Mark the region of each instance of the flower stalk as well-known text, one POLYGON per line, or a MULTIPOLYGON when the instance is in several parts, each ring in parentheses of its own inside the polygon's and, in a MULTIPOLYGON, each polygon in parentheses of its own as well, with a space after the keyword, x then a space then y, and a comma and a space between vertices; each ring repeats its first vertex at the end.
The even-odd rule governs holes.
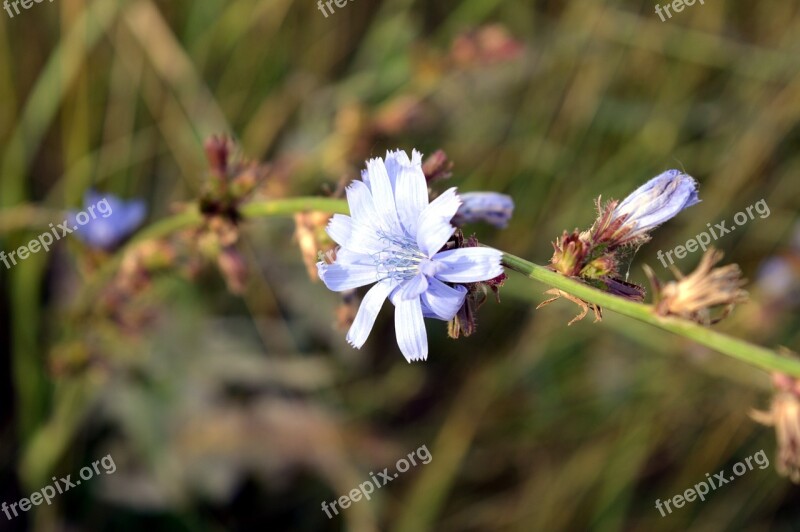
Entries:
POLYGON ((617 313, 661 328, 727 355, 767 371, 779 371, 796 376, 800 376, 800 362, 780 355, 773 351, 715 331, 688 320, 671 317, 659 317, 654 311, 652 306, 627 300, 599 290, 555 272, 547 268, 506 253, 503 258, 504 265, 510 269, 596 305, 617 313))
MULTIPOLYGON (((800 378, 800 363, 763 347, 720 333, 690 321, 673 317, 658 317, 650 305, 632 302, 597 289, 541 266, 507 253, 503 253, 503 264, 508 268, 551 287, 561 290, 585 301, 617 313, 657 327, 769 372, 779 371, 800 378)), ((252 219, 277 216, 290 216, 300 212, 316 211, 345 214, 349 212, 347 202, 342 199, 319 197, 298 197, 294 198, 251 202, 240 207, 244 219, 252 219)), ((116 262, 128 248, 148 239, 163 237, 175 231, 202 223, 203 217, 199 212, 192 210, 159 221, 141 231, 103 268, 103 272, 113 273, 116 262)), ((101 283, 104 276, 99 275, 97 281, 101 283)))

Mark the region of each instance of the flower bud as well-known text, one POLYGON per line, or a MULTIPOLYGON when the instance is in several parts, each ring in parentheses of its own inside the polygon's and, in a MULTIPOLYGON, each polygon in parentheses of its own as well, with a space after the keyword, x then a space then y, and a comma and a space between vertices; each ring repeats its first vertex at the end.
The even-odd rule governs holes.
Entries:
POLYGON ((473 192, 459 194, 462 203, 453 219, 453 223, 458 226, 468 223, 485 222, 499 228, 505 228, 512 215, 514 208, 514 203, 511 197, 507 195, 493 192, 473 192))
POLYGON ((647 238, 649 231, 672 218, 684 209, 699 203, 697 184, 693 178, 686 174, 677 170, 668 170, 644 184, 617 205, 612 214, 614 219, 620 219, 623 223, 622 227, 628 230, 625 235, 625 242, 617 243, 619 245, 634 241, 638 238, 647 238))

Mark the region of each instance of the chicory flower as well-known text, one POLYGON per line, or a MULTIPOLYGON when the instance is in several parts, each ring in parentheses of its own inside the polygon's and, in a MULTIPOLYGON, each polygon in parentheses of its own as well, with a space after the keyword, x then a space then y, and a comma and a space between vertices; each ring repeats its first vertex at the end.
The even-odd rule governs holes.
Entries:
POLYGON ((78 238, 90 247, 107 251, 113 250, 141 224, 146 215, 146 206, 144 201, 140 200, 125 201, 111 194, 102 195, 93 190, 88 190, 84 196, 84 211, 72 211, 68 213, 68 222, 70 226, 79 228, 75 233, 78 238))
POLYGON ((455 232, 451 221, 462 202, 453 187, 429 203, 427 184, 421 165, 421 154, 413 151, 411 161, 404 151, 387 152, 386 159, 376 158, 369 161, 360 181, 355 181, 346 189, 351 215, 334 215, 327 228, 328 235, 339 245, 334 263, 318 262, 319 276, 330 290, 341 292, 375 283, 366 294, 347 335, 348 342, 358 349, 364 344, 373 327, 379 311, 387 298, 395 305, 395 331, 400 350, 408 361, 425 360, 429 351, 423 317, 449 321, 463 305, 467 290, 463 283, 473 283, 495 278, 503 272, 500 252, 491 248, 475 247, 441 250, 455 232))

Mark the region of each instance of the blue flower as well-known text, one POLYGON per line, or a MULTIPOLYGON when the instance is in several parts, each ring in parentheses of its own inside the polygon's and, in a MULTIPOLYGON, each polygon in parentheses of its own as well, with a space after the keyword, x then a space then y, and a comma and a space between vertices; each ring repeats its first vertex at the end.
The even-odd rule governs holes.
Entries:
POLYGON ((498 228, 505 228, 513 213, 514 203, 511 197, 507 195, 493 192, 474 192, 459 194, 462 202, 453 220, 456 225, 484 221, 498 228))
POLYGON ((76 227, 75 235, 88 246, 107 251, 113 250, 141 224, 146 215, 146 206, 143 200, 125 201, 111 194, 102 195, 90 189, 84 196, 84 211, 70 211, 68 215, 68 222, 71 227, 76 227))
POLYGON ((631 238, 645 234, 657 226, 667 221, 685 209, 700 202, 697 190, 697 184, 693 178, 682 172, 673 169, 665 172, 647 182, 632 193, 616 207, 613 214, 616 219, 625 216, 624 225, 632 230, 627 236, 631 238))
POLYGON ((462 248, 440 251, 456 230, 450 223, 462 202, 453 187, 429 203, 427 185, 421 166, 421 154, 414 151, 410 161, 405 151, 387 152, 385 163, 380 157, 369 161, 360 181, 355 181, 346 189, 351 215, 334 215, 326 231, 339 246, 334 263, 318 262, 319 276, 330 290, 339 292, 375 283, 365 296, 347 336, 348 342, 358 349, 364 344, 374 324, 380 309, 387 298, 395 305, 395 331, 400 350, 408 361, 426 359, 428 351, 427 337, 423 317, 451 320, 463 304, 468 289, 460 283, 471 283, 495 278, 503 272, 500 251, 482 247, 462 248))

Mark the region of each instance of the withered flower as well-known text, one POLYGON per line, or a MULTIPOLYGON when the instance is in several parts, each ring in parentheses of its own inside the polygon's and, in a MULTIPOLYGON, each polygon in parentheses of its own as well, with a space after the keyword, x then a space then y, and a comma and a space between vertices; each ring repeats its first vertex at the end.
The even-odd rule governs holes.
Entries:
POLYGON ((672 269, 678 280, 669 282, 663 287, 649 267, 645 267, 645 271, 653 286, 655 311, 658 315, 665 316, 669 315, 678 316, 707 325, 716 323, 726 317, 736 304, 747 301, 748 293, 740 288, 747 282, 741 278, 741 271, 736 263, 718 268, 712 267, 723 258, 723 253, 711 247, 703 256, 697 268, 687 276, 683 276, 676 268, 672 269), (721 315, 712 318, 711 310, 722 307, 721 315))
POLYGON ((422 171, 428 184, 440 180, 448 179, 452 174, 452 170, 454 165, 443 150, 439 149, 427 157, 423 162, 422 167, 422 171))
POLYGON ((788 477, 793 483, 800 484, 800 380, 781 373, 773 373, 773 384, 776 389, 769 411, 751 411, 750 415, 753 420, 767 426, 774 426, 776 431, 777 449, 778 458, 776 468, 780 475, 788 477))
POLYGON ((326 252, 334 248, 335 244, 327 234, 325 230, 330 218, 329 213, 317 212, 296 213, 294 217, 295 225, 295 236, 302 255, 303 260, 309 276, 312 281, 318 280, 317 264, 319 252, 326 252))

